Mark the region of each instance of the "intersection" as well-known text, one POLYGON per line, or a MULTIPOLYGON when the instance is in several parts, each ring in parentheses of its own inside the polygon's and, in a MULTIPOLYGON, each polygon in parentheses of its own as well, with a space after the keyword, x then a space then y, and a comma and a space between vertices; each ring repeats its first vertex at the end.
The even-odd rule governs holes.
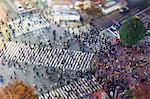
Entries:
MULTIPOLYGON (((109 29, 114 25, 119 24, 123 21, 126 20, 132 16, 138 16, 142 20, 144 24, 146 29, 149 29, 148 25, 150 22, 150 7, 142 7, 138 6, 133 8, 128 12, 124 14, 119 13, 119 10, 113 12, 107 15, 100 17, 99 16, 89 21, 82 21, 77 18, 73 20, 68 18, 66 13, 67 20, 65 20, 64 16, 61 12, 60 16, 63 15, 63 18, 58 17, 58 20, 52 13, 50 8, 36 8, 30 11, 28 9, 22 13, 19 13, 14 5, 15 0, 2 0, 0 3, 5 10, 6 16, 5 20, 8 20, 5 22, 1 21, 0 36, 0 75, 3 79, 1 81, 1 86, 6 85, 15 80, 20 80, 33 87, 38 95, 39 99, 97 99, 95 95, 98 92, 106 94, 101 96, 102 99, 119 99, 118 97, 122 97, 120 99, 124 99, 125 97, 124 92, 129 88, 133 86, 138 83, 141 83, 149 89, 150 89, 149 84, 150 79, 148 75, 149 73, 150 39, 148 35, 136 45, 131 47, 125 46, 121 44, 120 39, 117 43, 118 38, 112 33, 115 32, 109 29), (114 43, 113 41, 117 41, 114 43)), ((66 7, 65 10, 80 13, 78 14, 73 14, 78 17, 80 16, 84 17, 79 11, 73 8, 68 8, 72 10, 69 10, 66 7)), ((71 4, 77 1, 75 0, 70 0, 71 4)), ((61 3, 58 7, 62 7, 61 3)), ((55 9, 56 13, 60 13, 55 9)), ((0 15, 2 20, 2 15, 0 15)))

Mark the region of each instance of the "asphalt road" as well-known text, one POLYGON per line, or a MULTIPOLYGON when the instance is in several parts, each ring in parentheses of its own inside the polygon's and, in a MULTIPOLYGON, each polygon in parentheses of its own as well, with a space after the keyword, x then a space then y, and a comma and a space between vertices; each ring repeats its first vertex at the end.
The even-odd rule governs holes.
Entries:
POLYGON ((9 12, 9 16, 12 17, 16 17, 17 16, 17 12, 15 7, 13 3, 15 0, 0 0, 0 3, 3 3, 5 7, 5 8, 7 11, 8 14, 9 12))
POLYGON ((139 12, 143 10, 143 8, 136 7, 132 9, 131 8, 130 12, 129 12, 125 14, 120 14, 119 11, 115 12, 112 13, 108 15, 101 18, 98 18, 91 22, 93 23, 95 27, 100 28, 104 28, 102 29, 109 27, 114 23, 113 20, 121 21, 127 18, 129 18, 129 17, 134 15, 139 12))
POLYGON ((125 19, 131 16, 132 16, 146 8, 148 5, 146 1, 138 0, 128 0, 129 4, 128 6, 130 7, 130 12, 124 14, 120 14, 119 11, 114 12, 108 15, 103 17, 99 17, 95 19, 93 19, 95 20, 90 22, 93 23, 96 28, 104 28, 102 29, 109 27, 113 24, 113 21, 111 20, 115 20, 120 21, 125 19), (141 6, 138 5, 142 4, 141 5, 141 6))
MULTIPOLYGON (((146 0, 143 2, 143 0, 128 0, 130 8, 131 8, 131 11, 129 13, 122 15, 124 14, 120 14, 119 12, 110 13, 112 14, 105 16, 101 18, 98 18, 91 22, 96 26, 94 27, 101 28, 106 28, 112 25, 113 24, 112 20, 118 20, 116 21, 122 20, 126 18, 128 18, 128 17, 133 15, 139 11, 144 9, 147 5, 147 4, 146 0), (138 7, 135 6, 140 4, 142 4, 142 6, 138 7)), ((17 16, 17 12, 15 7, 14 5, 14 1, 16 0, 1 0, 0 3, 4 3, 8 9, 8 14, 9 12, 10 17, 15 17, 17 16)), ((76 0, 72 0, 74 1, 76 0)))

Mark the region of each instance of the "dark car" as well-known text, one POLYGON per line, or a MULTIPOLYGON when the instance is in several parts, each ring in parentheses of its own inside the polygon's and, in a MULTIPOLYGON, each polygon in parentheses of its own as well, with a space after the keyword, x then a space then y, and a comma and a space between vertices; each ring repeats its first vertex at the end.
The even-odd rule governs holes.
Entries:
POLYGON ((120 9, 120 13, 125 13, 129 12, 129 8, 128 7, 124 7, 120 9))

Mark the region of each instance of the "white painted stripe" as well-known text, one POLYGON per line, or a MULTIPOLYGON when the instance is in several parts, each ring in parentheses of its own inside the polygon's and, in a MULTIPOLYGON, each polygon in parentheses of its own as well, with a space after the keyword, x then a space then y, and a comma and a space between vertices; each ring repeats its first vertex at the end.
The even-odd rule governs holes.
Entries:
POLYGON ((150 9, 150 7, 147 8, 136 14, 137 15, 138 15, 146 11, 146 10, 150 9))
POLYGON ((17 11, 16 9, 10 0, 6 0, 8 3, 12 8, 16 13, 17 11))
POLYGON ((3 3, 0 3, 0 5, 2 5, 6 11, 7 10, 8 10, 7 6, 3 3))

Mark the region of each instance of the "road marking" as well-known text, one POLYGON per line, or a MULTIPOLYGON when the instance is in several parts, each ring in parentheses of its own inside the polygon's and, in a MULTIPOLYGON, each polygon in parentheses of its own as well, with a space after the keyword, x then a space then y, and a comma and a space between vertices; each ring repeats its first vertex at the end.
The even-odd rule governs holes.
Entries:
POLYGON ((136 14, 137 15, 141 14, 141 13, 145 12, 145 11, 150 9, 150 7, 147 8, 136 14))
POLYGON ((8 10, 7 6, 3 3, 0 3, 0 5, 2 5, 6 11, 7 10, 8 10))
POLYGON ((6 0, 8 3, 12 8, 15 12, 17 12, 16 9, 10 0, 6 0))
POLYGON ((134 15, 140 11, 141 10, 137 7, 138 8, 131 9, 131 15, 134 15))

